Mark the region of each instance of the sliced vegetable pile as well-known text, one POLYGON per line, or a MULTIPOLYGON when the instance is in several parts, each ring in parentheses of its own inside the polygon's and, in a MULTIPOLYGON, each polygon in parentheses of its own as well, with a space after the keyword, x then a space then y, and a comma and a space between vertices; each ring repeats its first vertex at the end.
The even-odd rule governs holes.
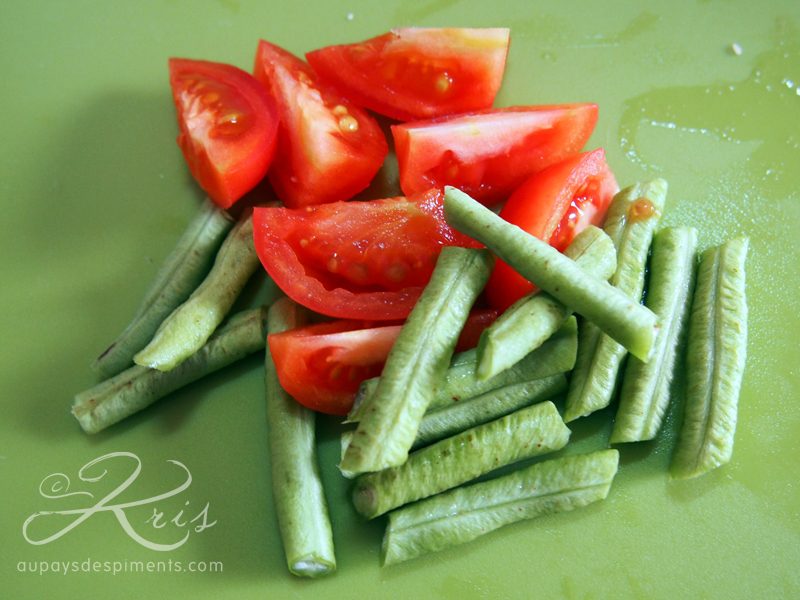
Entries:
POLYGON ((666 205, 667 183, 659 179, 620 190, 601 148, 583 151, 597 121, 598 107, 589 103, 491 108, 502 81, 509 44, 508 29, 397 29, 362 42, 318 49, 306 55, 308 63, 270 42, 259 42, 252 75, 230 65, 185 59, 170 59, 169 70, 179 126, 178 143, 198 184, 211 198, 168 258, 132 323, 93 365, 106 380, 74 397, 73 413, 86 433, 101 431, 186 384, 254 352, 265 351, 266 394, 274 502, 290 572, 315 577, 336 570, 331 528, 317 466, 313 410, 346 417, 340 471, 354 480, 353 507, 368 519, 389 513, 381 560, 388 565, 467 541, 512 522, 605 499, 618 468, 619 451, 610 449, 540 461, 537 457, 566 447, 571 433, 565 423, 597 411, 621 397, 610 444, 652 439, 661 428, 688 323, 686 415, 671 469, 672 477, 694 477, 730 461, 746 347, 745 238, 704 252, 695 284, 697 232, 690 227, 656 230, 666 205), (355 201, 385 162, 389 146, 379 121, 393 119, 390 128, 403 196, 355 201), (287 296, 270 305, 227 315, 251 275, 265 271, 287 296), (235 219, 226 212, 266 177, 283 205, 254 205, 251 194, 235 219), (517 470, 476 484, 472 481, 509 464, 517 470))

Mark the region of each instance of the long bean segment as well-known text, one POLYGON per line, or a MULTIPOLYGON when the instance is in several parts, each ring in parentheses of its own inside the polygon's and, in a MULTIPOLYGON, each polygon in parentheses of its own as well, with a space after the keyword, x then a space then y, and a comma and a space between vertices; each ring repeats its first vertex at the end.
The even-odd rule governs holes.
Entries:
POLYGON ((435 409, 429 409, 421 421, 413 447, 419 447, 505 415, 524 407, 557 396, 567 389, 566 376, 562 373, 515 384, 506 385, 471 398, 467 398, 435 409))
POLYGON ((443 376, 450 362, 457 339, 473 303, 485 285, 491 269, 492 259, 487 251, 448 247, 442 250, 431 278, 403 327, 386 361, 380 381, 342 460, 341 468, 352 473, 369 472, 403 464, 416 436, 420 421, 432 399, 436 382, 443 376))
MULTIPOLYGON (((501 387, 472 398, 468 398, 437 409, 429 409, 421 421, 412 449, 420 447, 506 415, 525 407, 554 397, 564 392, 568 388, 565 374, 557 374, 541 378, 501 387)), ((343 456, 352 438, 353 430, 346 430, 341 435, 341 452, 343 456)), ((351 478, 355 475, 342 470, 344 477, 351 478)))
MULTIPOLYGON (((664 208, 667 191, 667 182, 659 179, 646 183, 638 183, 619 192, 610 206, 604 227, 617 249, 617 268, 609 282, 633 302, 639 303, 643 293, 647 258, 654 232, 664 208)), ((580 326, 578 357, 566 401, 565 418, 568 422, 608 406, 613 396, 621 364, 627 353, 625 346, 606 333, 596 322, 584 321, 580 326)), ((632 352, 634 356, 646 362, 642 357, 632 352)))
MULTIPOLYGON (((427 412, 434 411, 461 403, 466 400, 509 386, 525 383, 571 370, 575 363, 578 344, 576 319, 572 317, 567 319, 555 334, 539 347, 513 366, 486 380, 480 379, 477 375, 477 351, 473 349, 455 355, 448 370, 437 386, 427 412)), ((380 378, 374 378, 363 383, 357 395, 353 410, 348 416, 348 421, 353 422, 359 421, 372 400, 380 378)))
POLYGON ((563 448, 569 439, 570 433, 552 402, 545 402, 515 412, 496 420, 467 430, 410 454, 407 461, 400 466, 360 476, 356 481, 353 492, 353 503, 358 512, 368 518, 373 518, 400 506, 447 490, 508 464, 563 448))
POLYGON ((571 510, 604 499, 607 495, 618 467, 618 450, 603 450, 591 454, 570 456, 541 462, 499 478, 455 489, 389 513, 389 523, 382 543, 382 563, 387 566, 463 543, 511 523, 551 513, 571 510))
POLYGON ((164 262, 142 301, 133 319, 119 336, 92 364, 92 369, 105 378, 109 378, 134 364, 134 355, 147 345, 164 319, 192 293, 208 271, 215 255, 233 222, 227 213, 206 200, 200 212, 190 223, 173 250, 164 262))
POLYGON ((687 376, 687 391, 684 418, 676 450, 671 466, 671 475, 675 478, 688 478, 698 476, 728 462, 732 456, 738 409, 738 399, 745 366, 747 337, 747 307, 745 291, 745 263, 748 246, 748 238, 738 238, 703 253, 698 271, 696 287, 690 317, 686 362, 687 376))
POLYGON ((600 278, 586 273, 573 261, 542 241, 503 219, 461 191, 447 186, 445 196, 445 212, 448 222, 457 229, 483 243, 518 272, 563 304, 594 323, 643 361, 649 357, 657 330, 656 316, 650 310, 600 278))
MULTIPOLYGON (((538 292, 524 297, 512 305, 489 327, 482 333, 478 347, 478 378, 487 379, 510 367, 537 348, 556 331, 570 314, 571 310, 545 292, 538 292)), ((590 226, 579 234, 565 251, 565 255, 585 271, 603 279, 608 279, 616 270, 616 251, 612 240, 599 228, 590 226)))
POLYGON ((677 345, 685 328, 694 280, 696 261, 697 231, 691 227, 662 229, 654 236, 646 305, 658 315, 662 326, 656 340, 654 355, 647 364, 633 357, 629 357, 625 370, 620 396, 620 401, 610 441, 614 443, 631 442, 653 439, 659 430, 670 399, 670 386, 673 378, 677 345))
POLYGON ((226 324, 219 328, 203 347, 172 371, 164 372, 136 365, 109 379, 75 396, 72 408, 72 412, 86 433, 96 433, 143 409, 175 390, 264 348, 266 332, 266 307, 241 312, 231 317, 226 324))
POLYGON ((163 371, 169 371, 193 354, 202 346, 228 313, 252 274, 256 271, 260 263, 254 249, 252 215, 237 223, 226 239, 219 251, 211 270, 203 282, 182 305, 175 309, 160 326, 150 343, 134 357, 135 363, 163 371))
MULTIPOLYGON (((315 414, 292 399, 280 386, 273 360, 267 347, 265 364, 266 401, 273 499, 289 572, 299 576, 316 577, 333 572, 336 568, 332 531, 317 461, 315 439, 315 414)), ((275 302, 269 311, 268 322, 269 333, 277 333, 301 326, 305 319, 305 310, 285 297, 275 302)))
POLYGON ((473 349, 462 353, 447 372, 446 376, 440 383, 436 391, 435 397, 430 406, 430 410, 441 408, 504 386, 540 378, 567 371, 574 367, 578 347, 577 330, 577 320, 571 316, 563 324, 556 333, 543 344, 509 369, 502 371, 490 379, 480 379, 477 374, 477 350, 473 349))

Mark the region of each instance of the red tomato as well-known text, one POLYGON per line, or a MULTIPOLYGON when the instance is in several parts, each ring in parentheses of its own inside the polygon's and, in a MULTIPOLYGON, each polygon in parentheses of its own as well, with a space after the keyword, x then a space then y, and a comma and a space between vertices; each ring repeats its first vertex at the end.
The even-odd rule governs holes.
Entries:
POLYGON ((476 242, 448 227, 443 212, 443 190, 434 189, 408 199, 403 197, 361 202, 340 202, 297 209, 278 207, 261 207, 254 210, 254 241, 260 260, 276 284, 295 301, 319 313, 341 318, 379 320, 401 319, 407 316, 430 277, 441 248, 446 245, 477 247, 476 242))
POLYGON ((249 74, 231 65, 195 60, 173 58, 169 60, 170 81, 180 129, 177 140, 192 174, 199 184, 220 207, 227 208, 258 184, 266 174, 274 154, 278 125, 277 110, 273 101, 262 85, 249 74))
POLYGON ((530 175, 579 151, 590 137, 597 119, 597 104, 569 104, 553 106, 512 107, 444 118, 392 126, 399 168, 401 189, 408 195, 433 187, 453 185, 488 205, 502 201, 530 175))
MULTIPOLYGON (((337 415, 346 415, 352 406, 355 393, 363 380, 379 375, 391 348, 400 332, 402 325, 398 324, 378 326, 359 321, 346 320, 313 325, 267 336, 270 352, 274 360, 279 381, 284 390, 306 407, 325 413, 337 415)), ((481 332, 497 318, 497 311, 490 309, 472 312, 462 332, 457 350, 466 349, 476 345, 481 332)))
POLYGON ((307 60, 317 73, 358 104, 381 114, 404 121, 484 109, 491 107, 502 80, 509 43, 509 29, 421 28, 397 29, 359 43, 325 47, 306 54, 307 60))
POLYGON ((380 374, 385 360, 399 331, 400 325, 364 329, 365 323, 354 321, 338 321, 330 323, 323 323, 268 336, 268 343, 281 387, 301 404, 314 410, 335 415, 345 415, 352 406, 354 395, 363 380, 380 374))
POLYGON ((254 67, 255 77, 265 85, 277 102, 281 122, 278 139, 278 149, 269 177, 278 195, 287 206, 295 207, 349 199, 367 187, 382 164, 388 152, 386 139, 376 121, 364 111, 343 98, 321 83, 307 64, 285 50, 262 40, 259 44, 254 67))
MULTIPOLYGON (((604 220, 609 204, 619 188, 613 174, 605 161, 605 154, 603 148, 570 157, 533 175, 514 192, 500 213, 501 217, 562 251, 568 246, 577 234, 591 224, 600 225, 604 220)), ((498 259, 486 288, 487 298, 492 305, 503 311, 518 299, 534 290, 534 286, 505 263, 498 259)))

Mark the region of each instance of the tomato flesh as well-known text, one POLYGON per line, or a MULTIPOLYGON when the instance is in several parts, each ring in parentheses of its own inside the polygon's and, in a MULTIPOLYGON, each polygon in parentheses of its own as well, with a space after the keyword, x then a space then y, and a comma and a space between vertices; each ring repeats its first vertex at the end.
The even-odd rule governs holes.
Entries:
POLYGON ((246 72, 230 65, 203 61, 173 58, 169 60, 170 81, 180 129, 177 141, 192 174, 202 189, 222 208, 227 208, 258 184, 265 176, 273 158, 277 140, 278 120, 275 104, 262 85, 246 72))
POLYGON ((484 109, 491 106, 501 84, 509 45, 509 30, 502 28, 471 29, 463 28, 401 28, 358 43, 325 47, 306 54, 307 60, 320 76, 358 104, 395 119, 405 121, 484 109))
MULTIPOLYGON (((533 175, 514 192, 500 213, 501 217, 562 251, 569 245, 577 234, 591 224, 601 225, 613 196, 619 190, 615 177, 606 163, 604 149, 598 149, 570 157, 533 175)), ((489 303, 500 310, 504 310, 521 297, 534 291, 534 285, 516 272, 505 262, 497 260, 485 292, 489 303)))
MULTIPOLYGON (((311 409, 328 414, 344 415, 349 412, 359 385, 366 379, 380 375, 387 357, 402 327, 398 324, 376 326, 368 322, 343 320, 307 326, 268 336, 268 342, 280 384, 298 402, 311 409)), ((476 345, 481 332, 497 318, 497 311, 489 309, 472 312, 465 325, 457 349, 466 349, 476 345)))
POLYGON ((259 207, 254 210, 254 237, 256 249, 263 265, 276 284, 295 301, 315 311, 338 318, 378 320, 401 319, 407 316, 430 277, 442 247, 446 245, 478 247, 478 243, 448 227, 443 212, 443 190, 434 189, 407 199, 402 197, 360 202, 339 202, 297 209, 278 207, 259 207))
POLYGON ((512 107, 392 126, 399 167, 401 189, 408 195, 436 186, 453 185, 488 205, 502 201, 530 175, 579 151, 590 137, 597 119, 597 106, 593 104, 569 104, 553 106, 512 107))
POLYGON ((280 116, 277 154, 269 174, 270 181, 279 197, 287 206, 296 207, 349 199, 367 187, 381 166, 388 152, 386 139, 377 122, 363 110, 341 96, 322 82, 305 62, 279 47, 262 40, 259 45, 253 74, 271 93, 277 104, 280 116))

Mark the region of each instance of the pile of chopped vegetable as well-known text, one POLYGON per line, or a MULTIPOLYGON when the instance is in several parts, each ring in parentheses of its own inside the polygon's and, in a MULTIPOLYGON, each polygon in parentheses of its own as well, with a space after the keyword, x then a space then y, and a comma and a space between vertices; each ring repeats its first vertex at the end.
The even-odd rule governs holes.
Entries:
POLYGON ((165 263, 130 325, 93 364, 105 381, 75 396, 73 413, 88 434, 107 428, 182 386, 255 352, 265 352, 265 382, 274 503, 290 572, 316 577, 336 570, 331 528, 317 466, 314 411, 343 416, 341 473, 353 481, 353 508, 368 519, 389 513, 381 562, 391 564, 467 541, 514 521, 577 508, 606 497, 618 468, 619 450, 538 460, 568 445, 570 423, 620 400, 609 444, 634 443, 657 436, 669 402, 674 371, 686 364, 686 413, 670 471, 675 478, 694 477, 730 461, 747 337, 744 268, 748 240, 735 239, 703 253, 697 269, 697 231, 689 227, 657 229, 668 198, 664 180, 638 183, 620 191, 602 148, 583 151, 598 118, 598 106, 590 103, 492 108, 503 78, 510 38, 508 29, 396 29, 366 41, 317 49, 300 58, 265 40, 258 44, 252 75, 229 64, 171 58, 169 71, 179 127, 178 144, 195 179, 209 197, 165 263), (286 296, 269 306, 228 314, 253 274, 268 274, 286 296), (394 198, 358 199, 387 160, 397 160, 399 190, 394 198), (280 203, 266 203, 253 190, 266 177, 280 203), (393 154, 380 123, 390 123, 393 154), (508 464, 517 468, 500 476, 485 478, 508 464))

